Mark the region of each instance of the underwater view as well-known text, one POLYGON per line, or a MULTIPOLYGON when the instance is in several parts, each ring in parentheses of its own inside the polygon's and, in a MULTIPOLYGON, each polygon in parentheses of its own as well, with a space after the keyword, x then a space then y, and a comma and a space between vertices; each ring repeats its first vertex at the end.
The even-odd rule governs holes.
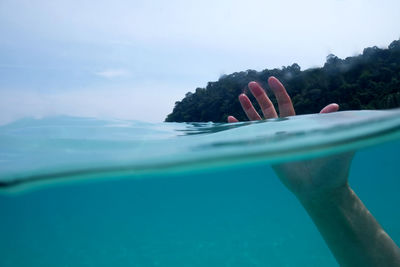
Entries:
POLYGON ((0 127, 0 237, 0 266, 253 266, 339 266, 309 216, 295 196, 279 180, 275 171, 277 167, 293 161, 313 160, 355 151, 348 180, 352 188, 395 243, 400 244, 400 213, 397 205, 400 201, 399 187, 400 109, 383 111, 351 111, 230 124, 224 123, 146 123, 135 121, 69 117, 54 117, 38 119, 23 119, 0 127))

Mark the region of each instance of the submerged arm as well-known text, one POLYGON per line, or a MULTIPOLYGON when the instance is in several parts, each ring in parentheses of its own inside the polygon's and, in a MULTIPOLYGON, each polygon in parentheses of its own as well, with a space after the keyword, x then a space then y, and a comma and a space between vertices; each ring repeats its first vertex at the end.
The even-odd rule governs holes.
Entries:
MULTIPOLYGON (((346 151, 346 153, 320 158, 280 164, 273 166, 276 173, 285 186, 296 195, 314 222, 339 264, 343 266, 383 266, 387 267, 400 266, 400 250, 375 219, 348 185, 348 176, 351 163, 354 153, 346 151)), ((295 112, 291 100, 284 87, 275 77, 269 77, 268 82, 277 99, 281 116, 294 116, 295 112)), ((265 92, 258 83, 250 82, 249 88, 259 104, 265 118, 277 118, 277 112, 265 92)), ((242 94, 239 99, 243 109, 250 120, 258 120, 262 118, 254 108, 248 97, 242 94)), ((328 113, 337 111, 339 107, 337 104, 330 104, 321 110, 321 113, 328 113)), ((227 122, 238 122, 236 118, 229 116, 227 122)))
POLYGON ((353 152, 347 152, 341 154, 275 165, 273 167, 280 180, 285 184, 288 189, 294 193, 310 216, 338 262, 342 266, 383 266, 387 267, 400 266, 400 250, 379 224, 350 187, 348 183, 348 178, 353 152))
POLYGON ((346 185, 316 199, 300 200, 317 227, 338 262, 342 266, 383 266, 387 267, 396 266, 400 266, 400 250, 379 224, 350 187, 346 185))

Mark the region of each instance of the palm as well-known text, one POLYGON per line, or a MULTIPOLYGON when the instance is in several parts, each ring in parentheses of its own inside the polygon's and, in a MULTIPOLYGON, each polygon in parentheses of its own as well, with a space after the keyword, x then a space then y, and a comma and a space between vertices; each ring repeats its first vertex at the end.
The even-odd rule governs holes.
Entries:
POLYGON ((320 158, 299 161, 279 164, 272 166, 274 170, 282 182, 298 197, 302 198, 319 197, 317 196, 347 185, 347 179, 351 161, 354 154, 353 152, 348 152, 343 154, 338 154, 320 158))
MULTIPOLYGON (((282 182, 295 194, 299 197, 310 197, 338 188, 347 184, 348 171, 354 153, 350 152, 342 154, 334 155, 321 158, 305 160, 274 165, 273 168, 282 182)), ((284 87, 275 77, 270 77, 268 83, 275 95, 279 106, 280 116, 284 117, 289 116, 294 116, 295 112, 291 100, 284 87)), ((255 97, 262 111, 265 118, 274 118, 278 117, 277 113, 274 106, 260 85, 252 81, 249 85, 250 90, 255 97)), ((239 100, 247 116, 251 120, 261 120, 261 116, 257 112, 252 104, 246 95, 240 94, 239 100)), ((339 108, 337 104, 330 104, 321 110, 321 113, 325 113, 336 112, 339 108)), ((229 116, 227 122, 238 122, 236 118, 229 116)))

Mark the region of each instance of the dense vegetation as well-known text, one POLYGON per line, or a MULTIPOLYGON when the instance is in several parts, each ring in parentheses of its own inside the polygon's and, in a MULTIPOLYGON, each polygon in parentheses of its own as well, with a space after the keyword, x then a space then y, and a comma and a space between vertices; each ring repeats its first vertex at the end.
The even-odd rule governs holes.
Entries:
MULTIPOLYGON (((292 99, 297 114, 316 113, 327 104, 334 102, 339 103, 341 110, 380 109, 400 107, 400 39, 391 43, 387 49, 381 49, 377 47, 367 48, 358 56, 341 59, 332 54, 328 56, 326 62, 322 68, 315 68, 302 71, 297 63, 290 66, 271 70, 266 69, 262 71, 249 70, 221 76, 217 82, 209 82, 205 88, 197 88, 194 93, 188 92, 183 100, 176 102, 172 113, 167 116, 166 121, 171 122, 226 122, 227 115, 233 115, 240 120, 247 120, 237 98, 240 93, 248 91, 247 84, 251 81, 258 81, 266 89, 269 96, 273 95, 267 87, 267 80, 269 76, 274 76, 281 80, 292 99)), ((251 100, 256 103, 255 99, 248 94, 251 100)))

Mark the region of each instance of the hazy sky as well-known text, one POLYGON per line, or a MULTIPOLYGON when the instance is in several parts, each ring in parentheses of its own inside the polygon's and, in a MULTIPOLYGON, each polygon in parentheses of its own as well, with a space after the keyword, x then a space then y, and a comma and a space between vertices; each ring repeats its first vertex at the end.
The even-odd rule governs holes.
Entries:
POLYGON ((187 92, 206 85, 208 81, 216 81, 220 75, 250 69, 260 70, 290 65, 296 61, 303 69, 323 65, 328 54, 332 53, 342 58, 361 53, 363 48, 370 46, 387 47, 391 41, 400 38, 400 0, 275 0, 219 1, 215 0, 189 1, 178 0, 158 1, 47 0, 0 0, 0 124, 26 116, 36 117, 61 114, 131 119, 156 122, 161 121, 172 111, 175 101, 182 99, 187 92))

